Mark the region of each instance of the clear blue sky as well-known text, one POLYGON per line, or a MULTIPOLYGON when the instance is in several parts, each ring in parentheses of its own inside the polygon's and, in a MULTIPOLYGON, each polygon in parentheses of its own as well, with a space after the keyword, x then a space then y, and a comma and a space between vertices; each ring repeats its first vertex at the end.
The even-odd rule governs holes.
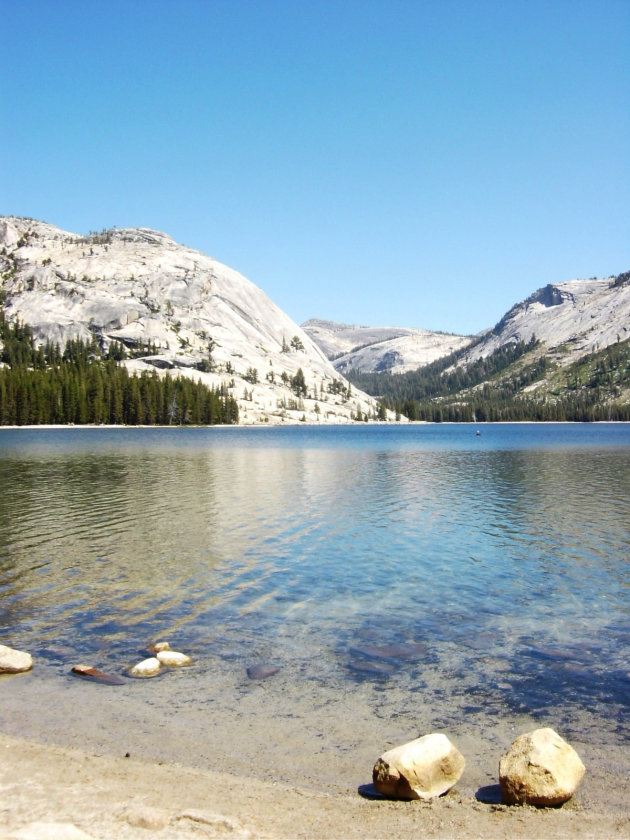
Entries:
POLYGON ((236 268, 258 285, 297 322, 316 317, 367 325, 408 325, 470 334, 495 323, 512 304, 548 283, 630 270, 630 0, 102 0, 0 0, 0 214, 33 216, 79 234, 107 227, 152 226, 236 268))

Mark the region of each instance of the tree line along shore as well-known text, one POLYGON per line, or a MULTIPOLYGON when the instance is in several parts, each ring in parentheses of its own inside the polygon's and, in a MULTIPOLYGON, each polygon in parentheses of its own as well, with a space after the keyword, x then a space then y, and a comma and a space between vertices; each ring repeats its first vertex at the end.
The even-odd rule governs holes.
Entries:
MULTIPOLYGON (((0 309, 0 339, 2 343, 0 375, 0 425, 118 424, 135 425, 160 425, 179 424, 206 425, 238 423, 238 404, 226 387, 212 388, 201 382, 182 377, 160 376, 155 372, 136 375, 117 363, 125 350, 115 341, 104 353, 95 337, 90 343, 79 340, 68 341, 62 351, 57 344, 47 343, 36 349, 32 332, 29 326, 19 322, 9 323, 0 309)), ((143 349, 145 355, 152 349, 148 347, 143 349)))

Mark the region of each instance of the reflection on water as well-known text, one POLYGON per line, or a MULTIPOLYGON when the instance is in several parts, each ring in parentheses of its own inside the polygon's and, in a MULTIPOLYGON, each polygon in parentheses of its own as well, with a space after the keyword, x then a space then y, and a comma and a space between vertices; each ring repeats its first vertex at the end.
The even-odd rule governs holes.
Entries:
MULTIPOLYGON (((64 680, 70 665, 81 659, 117 671, 136 660, 149 639, 167 636, 195 655, 194 705, 181 675, 160 682, 160 702, 177 712, 179 723, 207 736, 208 721, 199 717, 208 702, 225 729, 221 749, 229 754, 235 708, 250 721, 240 737, 261 741, 254 728, 284 724, 283 741, 268 753, 270 763, 297 761, 327 708, 340 727, 332 747, 343 751, 344 726, 360 731, 379 710, 385 690, 393 739, 411 726, 455 726, 464 713, 470 722, 494 715, 521 714, 562 723, 564 733, 598 728, 598 738, 630 739, 627 717, 629 700, 630 429, 626 427, 487 427, 476 441, 469 426, 402 429, 297 430, 112 430, 0 433, 0 640, 35 652, 53 704, 74 701, 77 686, 64 680), (281 668, 264 686, 266 704, 254 702, 245 668, 268 662, 281 668), (300 719, 299 739, 286 721, 300 719)), ((19 703, 34 711, 40 699, 16 686, 6 692, 19 703)), ((137 723, 133 691, 142 692, 141 703, 152 705, 145 685, 126 689, 128 713, 137 723)), ((63 738, 63 722, 53 719, 58 738, 63 738)))

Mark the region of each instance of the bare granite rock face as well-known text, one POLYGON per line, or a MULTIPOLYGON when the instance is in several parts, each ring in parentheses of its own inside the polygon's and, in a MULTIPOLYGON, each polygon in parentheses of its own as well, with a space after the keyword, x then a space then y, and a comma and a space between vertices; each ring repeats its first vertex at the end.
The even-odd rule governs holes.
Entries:
POLYGON ((104 351, 114 342, 125 346, 128 357, 119 362, 132 372, 187 377, 218 389, 228 389, 238 402, 240 423, 276 423, 308 421, 316 423, 348 423, 360 413, 372 416, 378 408, 376 399, 350 386, 309 336, 258 287, 238 272, 207 255, 176 243, 166 234, 144 228, 108 230, 81 236, 35 220, 0 216, 0 287, 5 296, 4 310, 9 321, 19 320, 31 326, 37 345, 48 342, 62 346, 70 339, 97 340, 104 351), (305 384, 298 389, 294 382, 300 370, 305 384))
POLYGON ((444 734, 432 733, 385 752, 377 761, 373 769, 373 783, 377 791, 389 797, 399 799, 421 799, 426 800, 442 795, 452 788, 462 775, 465 765, 465 758, 444 734))
POLYGON ((27 671, 31 669, 33 665, 32 656, 27 652, 23 652, 4 645, 0 645, 0 673, 18 673, 27 671))
POLYGON ((507 804, 529 804, 537 806, 555 806, 563 803, 571 797, 581 781, 586 769, 575 750, 551 728, 542 728, 519 736, 500 761, 499 776, 503 802, 507 804))

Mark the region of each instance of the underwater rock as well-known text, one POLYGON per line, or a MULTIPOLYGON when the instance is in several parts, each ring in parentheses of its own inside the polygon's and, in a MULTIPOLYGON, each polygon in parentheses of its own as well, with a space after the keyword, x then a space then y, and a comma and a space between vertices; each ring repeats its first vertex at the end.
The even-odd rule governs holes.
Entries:
POLYGON ((185 665, 191 662, 191 657, 179 652, 174 651, 168 650, 162 650, 156 653, 156 657, 161 665, 170 666, 180 666, 185 665))
POLYGON ((401 644, 384 645, 376 644, 368 644, 350 648, 350 653, 370 659, 383 660, 410 660, 420 658, 426 651, 426 645, 419 643, 403 643, 401 644))
POLYGON ((352 660, 349 664, 350 669, 360 675, 387 677, 395 672, 395 666, 389 662, 373 660, 352 660))
POLYGON ((272 676, 280 671, 280 667, 270 664, 258 664, 247 668, 247 675, 250 680, 262 680, 272 676))
POLYGON ((150 657, 140 662, 133 667, 130 672, 134 676, 152 676, 158 673, 161 667, 160 661, 155 657, 150 657))
POLYGON ((32 655, 27 652, 20 651, 4 645, 0 645, 0 673, 16 673, 25 672, 31 669, 33 665, 32 655))
POLYGON ((377 791, 391 798, 400 799, 418 799, 427 800, 444 794, 454 786, 461 776, 465 766, 465 758, 444 734, 432 733, 385 752, 376 762, 373 769, 373 784, 377 791))
POLYGON ((75 666, 71 669, 73 673, 80 677, 104 684, 113 685, 121 685, 125 684, 125 680, 117 675, 107 674, 91 666, 81 664, 75 666))
POLYGON ((520 736, 515 740, 506 754, 501 758, 499 768, 499 778, 503 802, 507 804, 528 804, 538 806, 554 806, 564 803, 573 795, 585 772, 585 768, 576 751, 551 728, 541 728, 520 736))

